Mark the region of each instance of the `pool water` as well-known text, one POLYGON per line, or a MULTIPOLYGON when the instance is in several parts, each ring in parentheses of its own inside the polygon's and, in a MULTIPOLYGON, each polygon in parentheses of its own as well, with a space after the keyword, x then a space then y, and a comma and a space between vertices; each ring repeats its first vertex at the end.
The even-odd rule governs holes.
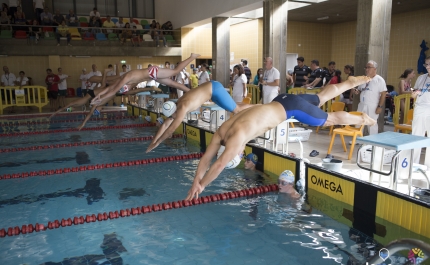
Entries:
MULTIPOLYGON (((0 238, 0 264, 327 264, 359 264, 365 261, 361 244, 376 244, 369 238, 358 242, 351 235, 361 233, 331 219, 302 201, 293 200, 285 195, 272 192, 261 195, 246 197, 183 208, 138 215, 99 222, 87 223, 38 232, 0 238)), ((130 208, 181 200, 185 198, 193 180, 199 159, 189 159, 168 162, 76 172, 47 176, 0 180, 0 229, 5 228, 52 221, 130 208)), ((6 153, 0 153, 0 175, 51 169, 73 167, 186 154, 200 151, 198 146, 180 139, 169 139, 148 155, 144 152, 151 141, 141 141, 6 153)), ((56 133, 26 136, 0 138, 0 149, 42 145, 112 139, 122 139, 155 135, 157 127, 136 128, 56 133)), ((255 175, 239 168, 225 171, 205 190, 203 195, 215 194, 273 183, 277 180, 267 176, 255 175)), ((89 121, 87 127, 144 123, 141 119, 89 121)), ((77 127, 80 122, 65 122, 32 126, 31 130, 48 130, 77 127)), ((17 132, 29 130, 28 126, 14 126, 13 131, 17 132)), ((1 132, 10 131, 10 127, 2 125, 1 132)), ((66 119, 64 115, 56 120, 66 119)))

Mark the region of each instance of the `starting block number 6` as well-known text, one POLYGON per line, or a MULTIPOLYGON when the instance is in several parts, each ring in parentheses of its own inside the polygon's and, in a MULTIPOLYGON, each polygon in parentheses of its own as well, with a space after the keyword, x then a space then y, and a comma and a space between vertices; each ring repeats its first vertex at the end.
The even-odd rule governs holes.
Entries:
POLYGON ((403 160, 401 165, 404 169, 405 168, 408 166, 407 158, 403 158, 405 159, 403 160))

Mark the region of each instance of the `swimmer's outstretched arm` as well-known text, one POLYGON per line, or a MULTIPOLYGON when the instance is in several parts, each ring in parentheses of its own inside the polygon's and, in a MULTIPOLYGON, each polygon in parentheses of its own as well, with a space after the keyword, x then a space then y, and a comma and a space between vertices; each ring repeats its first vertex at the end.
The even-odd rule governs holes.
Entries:
POLYGON ((81 124, 81 125, 77 127, 79 129, 77 130, 81 130, 84 127, 86 123, 90 118, 93 114, 97 106, 93 106, 82 123, 81 124))
POLYGON ((163 124, 160 128, 155 137, 148 148, 147 149, 147 153, 154 149, 161 143, 166 139, 170 137, 173 133, 181 124, 188 110, 182 107, 179 107, 175 113, 175 117, 174 119, 170 118, 165 121, 170 121, 169 126, 163 126, 167 124, 168 123, 163 124))

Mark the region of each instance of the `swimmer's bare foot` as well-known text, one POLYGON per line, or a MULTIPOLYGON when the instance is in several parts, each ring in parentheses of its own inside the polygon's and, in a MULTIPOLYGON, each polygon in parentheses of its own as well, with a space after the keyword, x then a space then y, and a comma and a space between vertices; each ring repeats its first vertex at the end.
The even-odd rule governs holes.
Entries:
POLYGON ((191 58, 196 59, 197 58, 201 56, 202 55, 198 54, 191 53, 190 59, 191 58))
POLYGON ((355 87, 366 83, 370 81, 372 79, 369 77, 365 76, 361 76, 353 77, 355 76, 350 76, 349 78, 348 76, 348 81, 352 82, 351 87, 355 87))
POLYGON ((376 120, 375 120, 370 117, 365 113, 363 111, 362 116, 363 120, 363 124, 366 125, 372 126, 372 125, 376 124, 376 120))

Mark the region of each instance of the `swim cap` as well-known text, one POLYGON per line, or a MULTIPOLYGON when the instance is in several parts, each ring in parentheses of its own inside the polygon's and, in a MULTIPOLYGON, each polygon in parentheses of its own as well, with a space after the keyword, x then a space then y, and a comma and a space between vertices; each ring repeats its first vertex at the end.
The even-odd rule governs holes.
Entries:
POLYGON ((164 103, 162 107, 162 112, 166 117, 170 117, 176 110, 176 105, 175 103, 171 101, 168 101, 164 103))
MULTIPOLYGON (((230 169, 235 168, 239 165, 241 161, 241 157, 238 155, 236 155, 230 162, 229 161, 225 167, 225 169, 230 169)), ((221 156, 225 149, 225 146, 221 146, 218 151, 217 155, 217 159, 221 156)))
POLYGON ((163 124, 164 123, 164 119, 162 117, 158 117, 157 120, 160 124, 163 124))
POLYGON ((150 121, 152 120, 150 116, 145 116, 145 120, 148 122, 152 122, 150 121))
POLYGON ((246 159, 251 161, 252 163, 257 164, 258 160, 258 159, 257 155, 256 155, 252 153, 251 153, 247 155, 246 158, 246 159))
POLYGON ((288 183, 294 183, 295 179, 295 177, 293 173, 289 170, 285 170, 285 171, 280 174, 282 175, 280 175, 278 180, 282 180, 288 183))

